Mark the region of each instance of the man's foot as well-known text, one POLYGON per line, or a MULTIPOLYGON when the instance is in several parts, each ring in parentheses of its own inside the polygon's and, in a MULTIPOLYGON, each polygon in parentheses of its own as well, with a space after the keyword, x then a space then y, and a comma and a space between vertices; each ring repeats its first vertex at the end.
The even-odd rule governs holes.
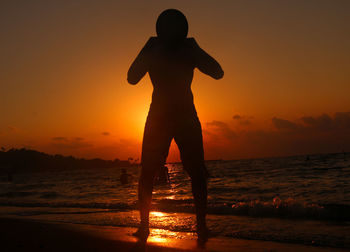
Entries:
POLYGON ((203 243, 204 243, 209 240, 208 239, 210 235, 209 229, 207 227, 203 227, 201 228, 197 228, 197 230, 198 242, 203 243))
POLYGON ((148 227, 139 227, 137 231, 132 234, 134 236, 142 240, 145 239, 147 239, 149 235, 150 234, 149 229, 148 227))

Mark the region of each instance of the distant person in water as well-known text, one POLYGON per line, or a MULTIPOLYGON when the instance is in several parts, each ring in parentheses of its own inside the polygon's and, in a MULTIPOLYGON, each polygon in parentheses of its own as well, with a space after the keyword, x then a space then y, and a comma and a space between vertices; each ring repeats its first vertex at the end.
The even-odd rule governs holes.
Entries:
POLYGON ((125 168, 122 169, 122 174, 120 176, 120 181, 122 185, 126 185, 126 184, 130 183, 129 179, 131 176, 129 173, 128 175, 125 168))
POLYGON ((204 162, 204 158, 201 125, 193 101, 193 95, 191 89, 191 84, 195 67, 215 79, 223 78, 224 73, 218 62, 203 50, 199 46, 194 38, 187 38, 188 24, 185 15, 176 9, 169 9, 162 12, 158 18, 156 24, 157 37, 150 37, 130 67, 127 78, 130 84, 137 84, 148 71, 153 87, 152 101, 144 130, 141 161, 142 167, 138 191, 141 222, 138 230, 134 235, 143 238, 147 238, 149 234, 149 214, 155 173, 164 166, 173 137, 179 149, 181 158, 184 168, 191 178, 196 214, 198 239, 202 241, 207 240, 208 232, 206 225, 207 189, 207 172, 204 162))
POLYGON ((168 168, 166 166, 162 166, 162 168, 158 170, 157 174, 156 175, 155 184, 158 185, 165 185, 169 183, 169 177, 168 168))

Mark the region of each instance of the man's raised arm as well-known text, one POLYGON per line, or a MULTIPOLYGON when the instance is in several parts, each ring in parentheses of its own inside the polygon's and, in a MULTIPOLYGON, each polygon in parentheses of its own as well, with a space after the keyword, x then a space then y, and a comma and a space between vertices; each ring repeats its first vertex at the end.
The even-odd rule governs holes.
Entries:
POLYGON ((189 38, 189 40, 194 49, 195 53, 195 55, 196 67, 202 72, 210 76, 215 79, 220 79, 223 77, 224 73, 219 63, 212 57, 201 48, 199 46, 195 40, 194 38, 189 38))
POLYGON ((151 37, 147 42, 138 55, 130 67, 127 74, 127 80, 129 83, 134 85, 138 83, 147 72, 148 70, 148 62, 149 56, 148 58, 149 50, 150 48, 156 39, 155 37, 151 37))

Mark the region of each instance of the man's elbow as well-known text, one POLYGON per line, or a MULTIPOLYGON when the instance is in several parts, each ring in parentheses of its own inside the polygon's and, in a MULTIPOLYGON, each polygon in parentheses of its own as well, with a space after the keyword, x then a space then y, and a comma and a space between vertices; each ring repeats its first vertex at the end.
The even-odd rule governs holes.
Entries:
POLYGON ((135 77, 136 76, 131 76, 129 73, 127 76, 127 80, 129 84, 134 85, 136 85, 138 83, 140 79, 135 77))
POLYGON ((134 79, 128 78, 127 78, 128 83, 132 85, 135 85, 139 82, 134 79))
POLYGON ((221 68, 220 70, 216 72, 213 76, 214 79, 218 80, 222 78, 223 78, 224 74, 224 72, 221 68))

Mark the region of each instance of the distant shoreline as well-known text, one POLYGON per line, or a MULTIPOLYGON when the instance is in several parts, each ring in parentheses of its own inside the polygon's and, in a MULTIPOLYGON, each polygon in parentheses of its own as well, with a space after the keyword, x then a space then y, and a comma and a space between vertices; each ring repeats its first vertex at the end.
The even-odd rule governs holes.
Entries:
POLYGON ((129 160, 121 160, 117 159, 111 160, 105 160, 97 158, 91 159, 78 158, 71 156, 56 155, 52 155, 37 151, 23 148, 21 149, 12 149, 5 151, 0 151, 0 173, 8 174, 15 173, 29 172, 38 171, 61 170, 68 169, 85 169, 104 168, 108 168, 127 167, 133 165, 129 160))

